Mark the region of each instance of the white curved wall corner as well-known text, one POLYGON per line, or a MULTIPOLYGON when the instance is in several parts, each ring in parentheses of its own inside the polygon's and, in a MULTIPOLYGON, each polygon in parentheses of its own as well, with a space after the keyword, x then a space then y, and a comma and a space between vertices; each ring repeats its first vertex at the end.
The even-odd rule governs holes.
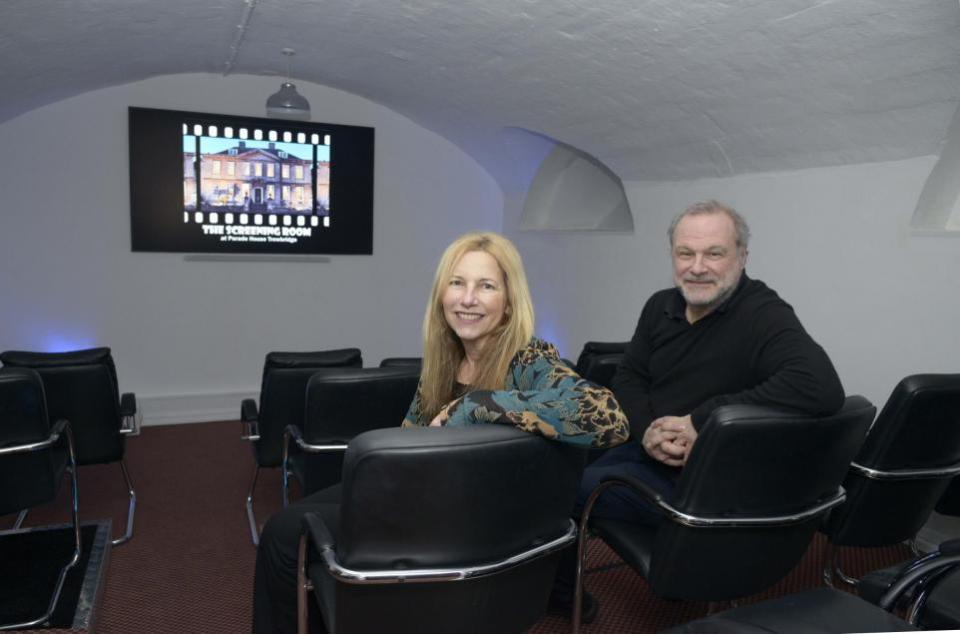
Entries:
POLYGON ((597 159, 574 147, 561 143, 557 144, 543 160, 527 192, 519 225, 520 229, 545 230, 603 231, 632 232, 634 225, 629 203, 620 178, 597 159))
POLYGON ((956 232, 960 236, 960 108, 958 108, 949 126, 940 156, 927 179, 919 198, 911 222, 911 227, 920 232, 956 232))
POLYGON ((503 198, 499 185, 477 162, 452 143, 386 107, 349 93, 301 81, 296 84, 312 105, 315 120, 375 127, 374 255, 370 256, 331 256, 330 262, 191 262, 179 254, 130 252, 128 105, 263 117, 265 100, 281 83, 277 77, 194 74, 163 76, 89 92, 27 112, 0 125, 0 188, 2 192, 0 244, 8 274, 0 275, 0 349, 56 350, 103 345, 113 348, 122 390, 136 392, 145 423, 237 419, 241 397, 257 393, 265 353, 272 350, 310 350, 360 346, 366 363, 375 365, 382 357, 420 355, 420 324, 436 261, 451 239, 471 229, 501 230, 503 198))

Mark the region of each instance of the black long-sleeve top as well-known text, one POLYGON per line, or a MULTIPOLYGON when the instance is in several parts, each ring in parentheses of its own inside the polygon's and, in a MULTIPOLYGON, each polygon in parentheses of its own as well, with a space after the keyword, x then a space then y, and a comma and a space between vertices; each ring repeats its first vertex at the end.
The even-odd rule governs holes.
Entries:
POLYGON ((691 324, 685 317, 686 302, 677 288, 659 291, 648 300, 641 314, 635 333, 613 380, 613 390, 628 418, 633 438, 639 443, 649 423, 662 415, 690 416, 697 431, 705 423, 711 411, 720 405, 743 403, 769 405, 798 410, 813 415, 828 415, 840 409, 844 399, 844 392, 834 367, 823 349, 805 331, 791 307, 761 281, 749 279, 744 272, 733 295, 708 315, 691 324))

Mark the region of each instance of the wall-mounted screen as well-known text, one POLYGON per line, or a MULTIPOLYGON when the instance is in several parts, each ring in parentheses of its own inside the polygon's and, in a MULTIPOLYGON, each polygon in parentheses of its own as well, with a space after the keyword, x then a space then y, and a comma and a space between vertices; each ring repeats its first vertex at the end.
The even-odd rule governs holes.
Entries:
POLYGON ((129 116, 132 250, 137 251, 274 254, 372 254, 374 128, 130 107, 129 116))

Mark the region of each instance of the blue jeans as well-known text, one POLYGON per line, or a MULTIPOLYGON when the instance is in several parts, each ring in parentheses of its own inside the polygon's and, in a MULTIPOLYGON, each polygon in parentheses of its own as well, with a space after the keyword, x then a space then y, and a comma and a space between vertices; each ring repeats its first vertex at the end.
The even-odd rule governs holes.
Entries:
MULTIPOLYGON (((605 477, 626 474, 643 481, 671 502, 680 471, 680 467, 671 467, 663 464, 648 455, 638 442, 631 440, 624 444, 606 451, 601 457, 584 470, 574 511, 575 516, 579 517, 590 494, 605 477)), ((621 486, 615 486, 604 492, 597 501, 591 513, 591 517, 610 519, 645 524, 657 524, 663 516, 631 489, 621 486)))

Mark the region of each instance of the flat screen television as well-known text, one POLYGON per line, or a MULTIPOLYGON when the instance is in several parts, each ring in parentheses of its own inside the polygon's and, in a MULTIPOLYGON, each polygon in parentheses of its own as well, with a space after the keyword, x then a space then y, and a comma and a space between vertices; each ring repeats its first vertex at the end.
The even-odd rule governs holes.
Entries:
POLYGON ((372 254, 374 129, 366 127, 130 107, 129 114, 130 183, 132 250, 136 251, 217 254, 372 254))

